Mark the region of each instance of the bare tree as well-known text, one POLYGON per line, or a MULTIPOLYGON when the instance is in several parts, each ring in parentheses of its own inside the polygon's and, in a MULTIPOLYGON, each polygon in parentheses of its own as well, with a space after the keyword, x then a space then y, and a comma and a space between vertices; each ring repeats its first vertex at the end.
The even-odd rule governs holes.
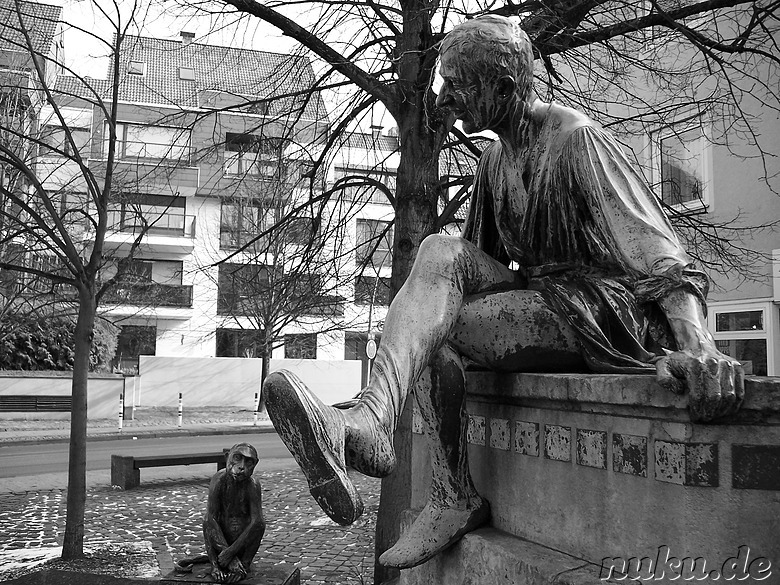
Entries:
MULTIPOLYGON (((776 41, 778 3, 735 0, 621 2, 556 0, 549 2, 525 1, 521 2, 400 0, 396 2, 317 2, 238 0, 180 0, 181 5, 233 20, 242 15, 260 18, 300 43, 303 50, 317 57, 323 65, 319 88, 341 89, 340 106, 334 115, 334 133, 327 146, 338 144, 336 137, 381 104, 399 126, 400 163, 394 200, 395 230, 392 288, 397 291, 409 272, 421 240, 447 222, 438 213, 450 180, 440 176, 440 155, 447 144, 469 144, 453 125, 453 119, 435 108, 431 83, 434 78, 438 43, 454 23, 485 13, 521 17, 539 58, 538 77, 549 95, 584 108, 615 129, 653 120, 658 121, 688 105, 719 108, 729 115, 726 122, 743 134, 765 160, 774 154, 763 149, 751 112, 741 109, 742 97, 750 93, 765 107, 778 111, 776 82, 780 55, 776 41), (707 84, 697 86, 695 76, 678 77, 685 64, 672 58, 683 53, 699 73, 707 73, 707 84), (631 90, 651 83, 664 90, 662 95, 631 90), (678 92, 680 84, 700 91, 678 92)), ((396 518, 409 504, 409 415, 402 417, 395 443, 400 463, 397 471, 384 481, 376 552, 380 553, 398 537, 396 518)), ((451 214, 465 198, 465 191, 444 208, 451 214)), ((386 581, 392 574, 377 566, 376 583, 386 581)), ((766 180, 770 180, 774 168, 767 165, 766 180)))
POLYGON ((42 310, 44 300, 60 312, 71 306, 76 314, 70 435, 67 511, 62 556, 67 559, 83 556, 86 474, 87 388, 91 349, 100 299, 127 275, 137 245, 150 224, 141 225, 129 247, 117 259, 120 268, 105 276, 105 256, 120 252, 105 245, 108 232, 120 228, 115 211, 123 196, 140 178, 117 173, 117 118, 120 77, 118 62, 123 41, 138 24, 141 4, 107 7, 96 1, 91 6, 106 28, 97 32, 72 22, 68 25, 98 42, 111 60, 111 75, 106 81, 80 76, 65 64, 59 32, 61 25, 60 8, 15 0, 0 2, 0 45, 4 59, 13 54, 16 64, 2 72, 0 131, 0 266, 5 284, 5 310, 20 311, 25 302, 32 311, 42 310), (93 130, 105 126, 104 141, 93 141, 93 130))

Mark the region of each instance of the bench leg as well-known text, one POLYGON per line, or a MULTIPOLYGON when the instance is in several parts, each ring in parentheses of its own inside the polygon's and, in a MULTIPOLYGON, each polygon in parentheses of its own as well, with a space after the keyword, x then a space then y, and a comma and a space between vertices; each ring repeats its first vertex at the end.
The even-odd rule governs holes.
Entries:
POLYGON ((111 455, 111 484, 119 486, 125 490, 137 487, 140 483, 140 469, 134 469, 134 458, 131 456, 111 455))

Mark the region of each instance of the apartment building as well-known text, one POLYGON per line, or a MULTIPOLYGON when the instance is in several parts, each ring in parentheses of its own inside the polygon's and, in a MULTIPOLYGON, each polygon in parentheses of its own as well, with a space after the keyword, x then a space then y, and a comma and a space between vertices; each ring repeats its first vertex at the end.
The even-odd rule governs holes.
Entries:
MULTIPOLYGON (((315 79, 309 61, 295 56, 199 44, 186 32, 177 41, 128 36, 122 43, 115 136, 99 104, 89 97, 94 90, 107 100, 111 90, 107 80, 87 80, 87 85, 72 77, 60 76, 55 83, 59 109, 89 168, 99 180, 105 176, 109 149, 114 148, 113 193, 104 252, 108 260, 100 279, 119 279, 101 301, 101 314, 120 326, 116 368, 132 372, 140 355, 183 357, 262 357, 265 316, 259 306, 286 285, 281 307, 290 307, 290 297, 306 289, 310 312, 297 307, 276 334, 272 357, 333 360, 358 359, 371 330, 381 323, 387 299, 392 231, 387 230, 391 205, 371 188, 356 185, 354 177, 372 177, 393 188, 397 138, 380 133, 350 135, 326 170, 312 177, 313 160, 320 154, 328 120, 321 96, 305 93, 315 79), (321 237, 333 240, 322 244, 319 260, 293 283, 280 284, 299 250, 321 237), (318 228, 300 207, 349 175, 354 183, 325 207, 308 212, 318 216, 318 228), (294 210, 296 216, 279 238, 257 237, 294 210)), ((49 190, 64 198, 83 198, 83 179, 73 161, 64 159, 63 128, 51 106, 40 109, 41 131, 53 147, 40 153, 39 168, 49 190)), ((88 242, 96 233, 86 223, 81 236, 88 242)))

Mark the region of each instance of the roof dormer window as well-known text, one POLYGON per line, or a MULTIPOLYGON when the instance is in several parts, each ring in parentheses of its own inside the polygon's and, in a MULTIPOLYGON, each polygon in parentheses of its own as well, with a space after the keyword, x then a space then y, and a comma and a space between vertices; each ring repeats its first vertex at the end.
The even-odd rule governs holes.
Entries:
POLYGON ((145 62, 137 61, 129 61, 128 64, 127 73, 130 75, 144 75, 145 71, 145 62))
POLYGON ((179 67, 179 78, 182 80, 195 80, 195 69, 190 67, 179 67))

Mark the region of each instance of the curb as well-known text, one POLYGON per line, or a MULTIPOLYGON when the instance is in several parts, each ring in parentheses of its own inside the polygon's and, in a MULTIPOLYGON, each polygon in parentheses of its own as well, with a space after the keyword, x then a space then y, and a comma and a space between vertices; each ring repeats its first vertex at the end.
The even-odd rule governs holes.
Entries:
MULTIPOLYGON (((87 442, 120 440, 134 437, 139 438, 157 438, 181 436, 196 436, 275 433, 275 428, 269 424, 261 426, 256 426, 228 428, 184 429, 159 430, 118 432, 87 436, 87 442)), ((58 443, 68 443, 70 439, 66 436, 57 436, 55 437, 29 438, 18 438, 6 440, 0 439, 0 446, 34 445, 58 443)))

